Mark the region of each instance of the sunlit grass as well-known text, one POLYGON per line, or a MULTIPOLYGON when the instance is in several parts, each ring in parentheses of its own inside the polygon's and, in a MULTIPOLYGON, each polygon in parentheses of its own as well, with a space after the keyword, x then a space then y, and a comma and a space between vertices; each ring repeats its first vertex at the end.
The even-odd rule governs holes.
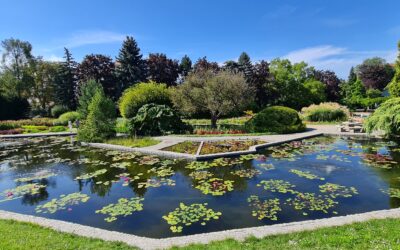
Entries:
POLYGON ((150 137, 144 137, 140 138, 140 137, 135 138, 129 137, 117 137, 119 138, 114 138, 106 140, 105 143, 110 144, 119 145, 129 147, 146 147, 155 145, 159 143, 160 143, 160 141, 152 138, 150 137))

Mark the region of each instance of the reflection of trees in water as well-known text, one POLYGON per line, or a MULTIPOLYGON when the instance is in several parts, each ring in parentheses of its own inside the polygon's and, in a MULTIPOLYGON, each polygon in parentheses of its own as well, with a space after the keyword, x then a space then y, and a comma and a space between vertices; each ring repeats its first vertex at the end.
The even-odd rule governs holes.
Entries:
POLYGON ((35 194, 27 194, 23 195, 21 204, 22 203, 24 205, 35 205, 42 201, 47 200, 49 196, 49 195, 46 188, 43 188, 39 190, 39 193, 35 194))

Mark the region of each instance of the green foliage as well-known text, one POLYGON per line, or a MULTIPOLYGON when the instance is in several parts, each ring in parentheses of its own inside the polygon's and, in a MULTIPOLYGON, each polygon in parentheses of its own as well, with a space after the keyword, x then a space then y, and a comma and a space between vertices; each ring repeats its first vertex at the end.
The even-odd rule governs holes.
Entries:
POLYGON ((398 43, 398 56, 395 65, 395 72, 394 76, 388 86, 389 92, 392 97, 400 97, 400 40, 398 43))
POLYGON ((119 109, 122 116, 129 119, 135 117, 138 111, 143 105, 152 103, 162 105, 171 105, 171 102, 169 98, 169 93, 166 85, 153 82, 147 83, 139 83, 127 89, 119 100, 119 109))
POLYGON ((69 111, 68 107, 61 105, 56 105, 51 108, 51 113, 52 117, 56 117, 57 118, 62 114, 67 112, 68 111, 69 111))
POLYGON ((297 175, 297 176, 312 180, 316 179, 321 180, 325 180, 325 178, 323 178, 311 173, 312 172, 307 171, 303 171, 295 169, 291 169, 289 172, 290 172, 297 175))
POLYGON ((161 141, 151 138, 152 137, 136 138, 127 137, 129 138, 120 137, 116 137, 118 138, 112 138, 105 141, 105 143, 109 144, 120 145, 130 147, 146 147, 158 144, 161 141))
POLYGON ((115 122, 116 112, 114 104, 109 98, 105 96, 103 92, 98 90, 91 101, 88 108, 88 115, 82 124, 78 131, 78 139, 82 141, 91 142, 100 142, 113 136, 115 136, 115 122))
POLYGON ((358 77, 367 89, 374 89, 383 90, 391 80, 394 74, 394 71, 391 65, 387 63, 383 58, 375 57, 364 60, 362 64, 358 65, 356 68, 356 72, 358 77))
POLYGON ((14 188, 5 190, 0 193, 0 198, 3 197, 3 199, 0 199, 0 202, 5 201, 22 198, 25 195, 34 195, 40 193, 38 192, 47 186, 43 185, 42 185, 34 183, 28 183, 30 184, 21 185, 14 188))
POLYGON ((290 198, 286 200, 286 203, 293 206, 295 210, 301 210, 303 211, 303 215, 308 215, 307 211, 320 211, 324 213, 328 213, 328 210, 334 207, 334 206, 339 203, 335 201, 328 197, 314 194, 315 193, 303 193, 297 192, 295 198, 290 198))
POLYGON ((302 109, 302 113, 305 119, 305 120, 315 122, 324 122, 339 121, 343 121, 347 120, 350 114, 348 109, 346 107, 342 106, 337 103, 322 103, 318 105, 312 105, 308 107, 306 107, 302 109))
POLYGON ((104 207, 100 210, 97 210, 96 213, 99 213, 104 214, 109 216, 105 218, 105 221, 110 222, 117 220, 117 216, 123 216, 125 217, 132 214, 137 211, 141 211, 143 210, 143 206, 142 201, 145 199, 136 197, 128 199, 124 198, 120 198, 116 204, 110 204, 104 207))
POLYGON ((327 183, 323 185, 321 185, 319 186, 321 193, 323 193, 327 194, 331 197, 334 198, 341 197, 348 198, 353 196, 354 195, 358 194, 358 192, 356 188, 352 187, 348 187, 332 183, 327 183))
POLYGON ((146 104, 140 108, 137 114, 131 121, 132 130, 130 131, 134 134, 143 135, 162 135, 176 133, 180 133, 192 130, 189 126, 183 123, 179 116, 169 107, 165 105, 159 105, 151 103, 152 104, 146 104))
POLYGON ((258 113, 248 121, 246 122, 245 127, 248 132, 260 132, 285 133, 291 133, 300 132, 305 130, 305 126, 302 122, 296 110, 287 107, 277 106, 273 106, 264 109, 258 113))
POLYGON ((213 196, 219 196, 223 195, 227 192, 233 191, 233 185, 234 181, 230 180, 225 180, 218 178, 210 178, 212 179, 198 181, 200 183, 194 187, 198 189, 204 194, 210 194, 213 196))
POLYGON ((237 112, 244 111, 247 107, 254 99, 254 90, 247 84, 243 75, 239 73, 234 73, 227 71, 223 71, 216 73, 210 70, 205 72, 201 70, 193 72, 187 76, 185 82, 172 91, 171 92, 174 105, 179 108, 182 112, 189 114, 205 112, 210 114, 212 128, 216 128, 216 123, 220 116, 228 114, 233 111, 237 112))
POLYGON ((82 118, 86 118, 88 114, 89 110, 89 106, 93 98, 98 91, 104 92, 103 91, 103 89, 100 83, 99 83, 94 80, 90 80, 81 86, 80 87, 80 91, 78 99, 79 106, 77 111, 79 112, 82 118))
POLYGON ((378 109, 376 109, 374 113, 368 117, 364 124, 364 126, 367 132, 370 133, 374 132, 374 131, 382 133, 388 137, 393 136, 400 135, 400 97, 395 97, 397 98, 392 98, 383 103, 378 109))
POLYGON ((262 187, 266 190, 271 192, 286 193, 291 193, 293 194, 297 192, 294 189, 295 187, 296 186, 286 181, 270 179, 271 180, 263 180, 258 184, 257 185, 258 187, 262 187))
POLYGON ((182 232, 184 226, 189 226, 195 223, 199 222, 203 227, 206 223, 212 219, 217 220, 223 214, 220 212, 215 212, 214 210, 207 208, 208 203, 200 204, 195 203, 190 205, 185 205, 184 203, 180 203, 179 207, 162 218, 167 221, 167 223, 172 226, 170 227, 171 231, 175 233, 182 232))
POLYGON ((116 125, 116 132, 119 133, 129 133, 130 131, 130 123, 129 119, 121 118, 117 118, 116 125))
POLYGON ((102 175, 106 173, 107 171, 107 169, 101 169, 97 170, 93 172, 84 174, 75 178, 75 180, 82 180, 94 178, 99 177, 97 176, 102 175))
POLYGON ((59 125, 64 125, 64 126, 68 125, 68 123, 69 121, 74 122, 77 120, 79 120, 81 118, 81 114, 79 112, 75 111, 68 111, 70 112, 63 113, 63 114, 59 116, 59 118, 54 121, 54 124, 59 125))
POLYGON ((319 81, 313 80, 309 80, 304 83, 304 87, 306 88, 308 93, 307 94, 304 98, 310 99, 312 103, 317 104, 326 101, 327 97, 326 92, 327 90, 326 85, 319 81))
POLYGON ((78 205, 79 203, 83 203, 87 202, 90 198, 87 194, 83 194, 79 192, 75 192, 77 193, 73 193, 66 195, 61 195, 59 199, 53 199, 50 201, 42 205, 38 205, 34 210, 38 213, 50 213, 52 214, 60 210, 64 210, 68 207, 75 205, 78 205))

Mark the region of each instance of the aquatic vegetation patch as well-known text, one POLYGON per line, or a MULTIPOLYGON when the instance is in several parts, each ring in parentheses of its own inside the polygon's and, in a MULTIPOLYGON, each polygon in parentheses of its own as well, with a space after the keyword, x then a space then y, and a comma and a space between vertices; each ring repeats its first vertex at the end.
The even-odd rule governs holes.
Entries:
MULTIPOLYGON (((132 176, 128 173, 123 173, 115 176, 120 179, 123 183, 122 186, 127 186, 132 182, 135 180, 137 180, 141 178, 142 175, 143 177, 143 173, 139 173, 136 175, 132 176)), ((112 181, 115 182, 119 182, 117 181, 112 181)))
POLYGON ((120 163, 116 162, 118 163, 114 163, 109 166, 113 168, 125 169, 131 165, 131 163, 127 162, 122 162, 120 163))
POLYGON ((185 227, 190 226, 195 223, 200 223, 200 225, 205 226, 207 222, 211 220, 211 219, 216 220, 223 214, 221 212, 217 212, 207 207, 208 203, 196 203, 189 205, 185 205, 184 203, 180 203, 179 207, 173 211, 162 217, 170 225, 170 230, 175 233, 182 232, 184 226, 185 227))
POLYGON ((34 183, 30 183, 32 184, 27 184, 15 187, 16 188, 8 189, 0 193, 0 197, 4 197, 4 199, 0 200, 0 202, 10 200, 21 198, 25 195, 34 195, 39 193, 41 189, 45 188, 47 186, 34 183))
POLYGON ((242 155, 238 158, 243 161, 249 160, 253 160, 258 158, 262 156, 263 155, 257 154, 244 154, 246 155, 242 155))
POLYGON ((325 178, 317 176, 317 175, 310 173, 312 172, 307 171, 303 171, 295 169, 292 169, 288 171, 290 172, 297 175, 297 176, 312 180, 318 179, 319 180, 325 180, 325 178))
POLYGON ((165 177, 173 175, 175 173, 173 169, 171 167, 167 167, 163 166, 161 167, 155 167, 149 170, 148 169, 148 173, 154 173, 159 177, 165 177))
POLYGON ((327 194, 331 197, 334 198, 341 197, 348 198, 353 196, 354 195, 358 194, 358 192, 356 188, 354 187, 348 187, 332 183, 327 183, 323 185, 321 185, 319 186, 320 190, 320 192, 327 194))
MULTIPOLYGON (((339 203, 326 196, 317 195, 313 193, 306 193, 296 192, 296 194, 295 198, 289 198, 286 200, 286 204, 292 205, 296 210, 301 210, 303 211, 303 215, 308 215, 307 211, 320 211, 324 213, 328 213, 328 210, 334 207, 334 206, 339 203)), ((336 211, 332 213, 336 214, 336 211)))
POLYGON ((171 179, 162 178, 158 179, 157 179, 151 178, 153 179, 149 179, 145 182, 142 182, 138 183, 138 188, 146 188, 153 187, 155 188, 163 186, 175 186, 175 181, 171 179))
POLYGON ((41 173, 37 174, 36 174, 29 177, 25 177, 14 179, 15 182, 30 182, 45 179, 55 176, 57 175, 54 173, 41 173))
POLYGON ((256 169, 240 169, 242 170, 237 170, 232 172, 232 174, 236 175, 243 178, 252 178, 257 175, 261 174, 261 171, 260 171, 256 169))
POLYGON ((263 180, 258 184, 257 185, 258 187, 262 187, 266 190, 271 192, 286 193, 291 193, 293 194, 297 192, 293 189, 296 186, 286 181, 280 180, 276 180, 272 179, 270 180, 263 180))
POLYGON ((199 184, 194 187, 200 190, 203 194, 210 194, 214 196, 220 196, 225 194, 226 192, 233 191, 233 185, 234 181, 230 180, 225 180, 218 178, 212 178, 208 180, 203 180, 198 183, 199 184))
POLYGON ((147 156, 142 156, 142 157, 139 162, 139 164, 144 165, 154 165, 160 162, 160 159, 155 156, 149 155, 145 155, 147 156))
POLYGON ((108 222, 112 222, 116 220, 118 216, 122 216, 125 217, 130 215, 137 211, 139 211, 143 210, 143 206, 142 201, 145 199, 141 198, 134 197, 129 199, 125 198, 120 198, 116 204, 110 204, 95 212, 98 213, 103 214, 109 216, 104 219, 104 220, 108 222))
POLYGON ((380 168, 388 169, 392 168, 393 165, 398 163, 395 161, 394 161, 392 157, 388 155, 385 155, 377 153, 378 154, 363 154, 363 156, 362 157, 364 162, 373 167, 380 168))
POLYGON ((267 171, 275 169, 274 165, 270 163, 262 163, 255 165, 265 171, 267 171))
MULTIPOLYGON (((64 210, 71 206, 76 205, 87 202, 90 198, 87 194, 83 194, 79 192, 75 192, 77 193, 73 193, 66 195, 61 195, 59 199, 53 199, 50 201, 42 205, 38 205, 34 210, 38 213, 54 213, 60 210, 64 210)), ((70 211, 73 209, 69 208, 67 209, 70 211)))
POLYGON ((264 219, 265 218, 275 221, 279 218, 277 218, 277 213, 282 210, 280 207, 280 201, 278 198, 272 199, 260 200, 258 196, 254 195, 251 195, 247 200, 252 208, 252 216, 256 217, 260 220, 264 219))
POLYGON ((87 179, 94 178, 101 175, 105 174, 107 171, 107 169, 101 169, 97 170, 91 173, 87 173, 82 175, 75 178, 75 180, 82 180, 87 179))
POLYGON ((198 171, 196 170, 202 170, 207 169, 212 167, 208 162, 204 161, 193 161, 188 164, 187 164, 185 168, 194 170, 198 171))
POLYGON ((213 176, 213 173, 206 171, 194 171, 189 174, 190 177, 196 180, 204 180, 209 178, 213 176))
POLYGON ((400 188, 390 188, 387 190, 381 190, 383 193, 388 194, 390 197, 395 198, 399 198, 400 200, 400 188))
POLYGON ((252 146, 265 143, 264 141, 252 140, 224 140, 220 141, 205 141, 203 145, 200 154, 204 155, 209 154, 221 153, 239 151, 245 151, 249 149, 252 146))

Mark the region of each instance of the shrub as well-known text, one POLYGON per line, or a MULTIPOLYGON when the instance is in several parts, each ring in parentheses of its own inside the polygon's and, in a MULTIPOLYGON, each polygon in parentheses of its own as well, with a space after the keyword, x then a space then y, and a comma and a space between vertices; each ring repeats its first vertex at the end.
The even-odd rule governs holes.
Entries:
POLYGON ((47 126, 43 126, 29 125, 25 125, 21 127, 24 129, 24 133, 37 133, 46 131, 48 128, 47 126))
POLYGON ((146 104, 140 108, 136 116, 132 119, 131 124, 131 131, 136 134, 141 135, 161 135, 175 133, 181 133, 192 129, 190 126, 185 124, 175 112, 169 107, 165 105, 150 104, 146 104))
POLYGON ((79 105, 78 106, 78 110, 77 110, 80 114, 82 118, 86 118, 88 114, 88 108, 94 95, 99 91, 104 91, 102 85, 94 80, 90 80, 81 86, 80 87, 78 101, 79 105))
POLYGON ((62 114, 68 111, 69 111, 68 107, 67 107, 60 105, 56 105, 51 109, 51 113, 52 117, 56 117, 57 118, 62 114))
POLYGON ((53 126, 55 127, 50 127, 49 130, 51 132, 63 132, 67 130, 67 128, 63 126, 53 126))
POLYGON ((133 118, 141 107, 146 104, 153 103, 163 105, 171 105, 171 103, 168 90, 166 84, 160 84, 153 82, 147 83, 140 83, 133 86, 124 91, 122 96, 119 101, 119 108, 121 115, 125 118, 133 118))
POLYGON ((0 130, 2 126, 3 127, 8 128, 6 127, 13 128, 19 128, 25 125, 44 126, 53 126, 53 124, 55 120, 51 118, 34 118, 32 119, 12 120, 8 120, 0 121, 0 130))
POLYGON ((75 111, 71 111, 69 112, 63 113, 63 114, 59 116, 59 118, 53 123, 56 125, 61 125, 65 126, 68 125, 68 121, 74 122, 79 119, 80 119, 81 116, 79 112, 75 111))
POLYGON ((400 136, 400 97, 392 98, 383 103, 371 116, 367 118, 364 124, 365 129, 368 133, 377 132, 381 132, 385 137, 400 136))
POLYGON ((21 128, 14 128, 16 129, 4 130, 0 130, 0 135, 5 135, 20 134, 24 132, 25 131, 21 128))
POLYGON ((342 106, 337 103, 329 102, 325 102, 327 103, 322 103, 318 105, 311 105, 302 109, 302 113, 305 119, 305 120, 315 122, 328 121, 326 122, 335 121, 343 121, 348 119, 349 115, 349 110, 344 106, 342 106))
POLYGON ((81 128, 78 131, 78 139, 82 141, 91 142, 100 142, 113 136, 115 136, 115 121, 116 113, 115 109, 114 104, 111 99, 105 96, 103 91, 97 91, 93 98, 88 107, 88 115, 82 124, 81 128))
POLYGON ((296 110, 287 107, 279 106, 273 106, 264 109, 258 113, 252 118, 247 122, 245 123, 245 127, 248 132, 256 132, 287 133, 291 133, 303 131, 305 130, 305 126, 302 122, 296 110))
POLYGON ((118 118, 116 124, 116 132, 119 133, 129 133, 130 131, 130 123, 128 119, 122 118, 118 118))

